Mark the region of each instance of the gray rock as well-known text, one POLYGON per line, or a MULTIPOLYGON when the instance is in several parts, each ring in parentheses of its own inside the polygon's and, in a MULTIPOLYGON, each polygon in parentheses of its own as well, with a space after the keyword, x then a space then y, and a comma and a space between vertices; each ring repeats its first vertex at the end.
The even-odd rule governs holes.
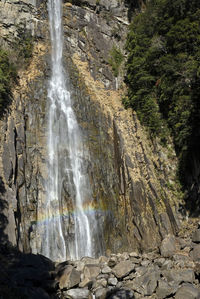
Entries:
POLYGON ((157 258, 154 262, 154 264, 160 266, 158 267, 162 267, 162 266, 166 260, 165 258, 157 258))
POLYGON ((141 259, 140 258, 130 257, 130 260, 135 264, 140 264, 141 263, 141 259))
POLYGON ((108 257, 104 256, 100 256, 99 258, 99 262, 100 264, 103 263, 107 263, 109 259, 108 257))
POLYGON ((89 290, 85 289, 80 289, 76 288, 78 289, 73 289, 66 291, 63 292, 64 298, 69 299, 67 298, 72 299, 92 299, 92 295, 89 290))
POLYGON ((143 266, 139 267, 137 267, 135 268, 136 274, 137 276, 141 276, 145 274, 148 270, 148 268, 143 266))
POLYGON ((145 267, 149 265, 150 263, 150 261, 149 260, 145 260, 141 262, 141 266, 145 266, 145 267))
POLYGON ((194 247, 193 249, 190 253, 190 255, 194 262, 200 262, 200 244, 195 246, 194 247))
POLYGON ((108 285, 115 286, 116 286, 118 281, 117 278, 113 277, 112 277, 108 279, 108 285))
POLYGON ((175 296, 175 299, 195 299, 200 298, 200 293, 199 289, 195 288, 193 285, 189 284, 184 284, 186 285, 181 286, 178 290, 175 296))
POLYGON ((77 271, 73 266, 69 265, 70 266, 66 266, 64 270, 62 271, 60 276, 56 279, 58 280, 60 289, 68 289, 73 287, 79 284, 80 282, 80 272, 77 271))
POLYGON ((191 239, 190 238, 188 239, 184 239, 180 238, 179 240, 180 248, 183 249, 187 247, 190 247, 191 245, 191 239))
POLYGON ((141 294, 145 296, 151 296, 154 292, 157 286, 157 282, 160 277, 160 272, 158 271, 151 272, 153 271, 150 272, 140 277, 137 277, 131 281, 127 282, 125 285, 126 287, 136 291, 141 294))
POLYGON ((126 252, 125 252, 121 254, 121 259, 122 261, 130 259, 129 258, 129 254, 126 252))
POLYGON ((188 255, 182 254, 177 254, 173 255, 173 260, 175 261, 179 261, 190 262, 191 260, 191 259, 188 255))
POLYGON ((100 288, 96 290, 95 295, 95 299, 106 299, 107 290, 104 288, 100 288))
POLYGON ((93 284, 93 280, 91 280, 87 278, 84 279, 84 280, 79 283, 79 287, 82 288, 88 287, 92 285, 93 284))
POLYGON ((160 247, 161 256, 166 257, 170 257, 174 255, 176 251, 176 246, 175 237, 172 235, 167 235, 163 240, 160 247))
POLYGON ((140 258, 140 254, 139 254, 136 252, 132 252, 128 255, 131 257, 138 258, 139 259, 140 258))
POLYGON ((200 243, 200 229, 197 229, 194 233, 192 239, 193 242, 196 243, 200 243))
POLYGON ((173 262, 170 260, 165 260, 165 261, 162 266, 161 269, 164 270, 168 270, 172 268, 173 266, 173 262))
POLYGON ((111 257, 108 262, 108 266, 110 267, 114 267, 117 263, 117 257, 115 256, 111 256, 111 257))
POLYGON ((105 298, 114 299, 133 299, 135 298, 134 295, 133 291, 126 289, 120 289, 120 290, 113 288, 115 289, 110 290, 107 294, 107 297, 105 298))
POLYGON ((95 278, 99 275, 100 271, 100 267, 98 265, 94 265, 93 264, 89 265, 87 265, 84 267, 84 271, 83 271, 85 279, 86 278, 91 279, 95 278))
POLYGON ((97 279, 103 279, 101 278, 108 279, 109 275, 110 274, 99 274, 97 277, 97 279))
POLYGON ((156 290, 156 294, 158 298, 158 299, 162 299, 174 294, 175 294, 178 288, 178 284, 176 285, 169 285, 166 281, 162 280, 159 280, 158 282, 158 286, 156 290))
POLYGON ((134 270, 135 266, 131 261, 122 261, 114 267, 112 271, 113 271, 114 275, 118 278, 122 278, 126 276, 132 271, 134 270))
POLYGON ((89 257, 84 257, 82 258, 81 259, 81 263, 82 261, 85 265, 89 264, 90 265, 95 265, 99 264, 99 259, 97 259, 89 257))
POLYGON ((106 267, 103 267, 101 271, 103 275, 104 274, 108 274, 112 272, 111 268, 108 266, 104 266, 106 267))
POLYGON ((95 281, 92 286, 92 289, 98 289, 100 287, 105 287, 103 288, 107 287, 107 280, 102 278, 102 279, 95 281))
POLYGON ((166 270, 162 271, 162 275, 166 278, 168 282, 174 282, 178 284, 180 284, 182 282, 188 282, 192 283, 193 282, 195 278, 194 271, 190 269, 184 270, 176 270, 172 269, 170 270, 166 270))

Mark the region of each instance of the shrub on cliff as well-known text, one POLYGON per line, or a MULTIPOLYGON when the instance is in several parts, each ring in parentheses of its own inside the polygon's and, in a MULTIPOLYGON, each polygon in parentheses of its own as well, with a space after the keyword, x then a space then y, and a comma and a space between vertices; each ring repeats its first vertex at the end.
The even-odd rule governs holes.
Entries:
POLYGON ((9 51, 4 49, 0 48, 0 118, 4 112, 11 102, 12 98, 11 88, 13 85, 13 83, 17 83, 17 72, 19 69, 26 68, 28 65, 32 56, 34 39, 30 31, 19 27, 17 31, 18 31, 18 37, 11 43, 9 51))
POLYGON ((0 49, 0 115, 2 114, 9 103, 11 99, 11 88, 13 83, 16 82, 17 76, 16 68, 15 68, 14 64, 10 62, 8 53, 4 50, 0 49))
POLYGON ((128 87, 128 94, 124 101, 125 105, 134 109, 137 113, 140 120, 148 129, 151 134, 163 136, 168 134, 169 129, 173 137, 176 150, 181 162, 181 176, 188 167, 188 153, 195 144, 199 144, 199 130, 196 129, 200 124, 200 14, 200 0, 152 0, 147 3, 146 11, 134 17, 131 25, 126 47, 128 52, 128 58, 126 66, 127 70, 125 81, 128 87))

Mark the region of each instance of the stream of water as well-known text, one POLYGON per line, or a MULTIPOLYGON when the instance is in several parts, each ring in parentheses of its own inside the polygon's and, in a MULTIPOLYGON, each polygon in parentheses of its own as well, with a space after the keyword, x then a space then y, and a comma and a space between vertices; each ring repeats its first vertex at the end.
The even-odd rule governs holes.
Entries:
POLYGON ((66 77, 62 62, 63 54, 62 12, 62 0, 48 0, 48 5, 52 52, 51 58, 52 62, 52 74, 49 82, 48 93, 49 106, 48 117, 48 178, 46 184, 46 199, 43 204, 40 212, 45 220, 45 224, 43 228, 40 253, 50 258, 55 261, 63 261, 68 258, 73 259, 78 259, 84 256, 95 256, 97 252, 101 252, 101 248, 97 248, 98 238, 98 225, 95 214, 92 210, 92 195, 87 174, 87 168, 84 164, 86 152, 82 140, 81 132, 74 113, 70 93, 66 81, 66 77), (65 211, 63 207, 66 205, 62 202, 68 198, 71 203, 71 210, 65 211), (71 230, 67 227, 66 222, 71 223, 72 228, 71 230), (65 186, 65 197, 63 197, 63 186, 65 186))

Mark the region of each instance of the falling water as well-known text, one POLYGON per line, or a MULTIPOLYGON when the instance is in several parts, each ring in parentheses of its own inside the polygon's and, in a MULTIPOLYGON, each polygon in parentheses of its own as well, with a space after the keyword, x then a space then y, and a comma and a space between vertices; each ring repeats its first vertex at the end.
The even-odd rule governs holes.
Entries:
POLYGON ((52 50, 52 73, 48 89, 49 108, 48 127, 48 177, 46 185, 47 193, 45 201, 41 206, 38 213, 42 213, 44 219, 40 252, 53 260, 59 261, 63 261, 67 258, 73 259, 77 259, 83 256, 94 256, 101 251, 98 230, 98 225, 95 214, 92 210, 92 197, 87 175, 87 167, 84 161, 87 153, 84 149, 80 130, 73 110, 69 91, 67 87, 62 61, 63 52, 62 15, 61 0, 48 0, 48 5, 52 50), (71 211, 69 210, 67 214, 63 211, 64 202, 67 198, 71 203, 71 211), (66 194, 63 198, 63 186, 66 194), (69 223, 73 228, 66 227, 69 223), (83 209, 86 205, 88 209, 83 209))

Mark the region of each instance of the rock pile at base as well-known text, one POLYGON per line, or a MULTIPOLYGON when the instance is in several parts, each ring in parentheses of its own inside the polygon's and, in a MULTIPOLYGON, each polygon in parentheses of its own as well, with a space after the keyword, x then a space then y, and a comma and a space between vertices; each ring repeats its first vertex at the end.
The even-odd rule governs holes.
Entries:
POLYGON ((97 259, 85 257, 77 261, 67 261, 56 265, 46 258, 40 255, 26 255, 20 254, 17 256, 7 255, 7 260, 1 268, 0 288, 2 297, 7 299, 12 298, 12 294, 19 294, 19 297, 15 296, 15 298, 46 299, 53 298, 70 299, 105 299, 154 298, 162 299, 166 298, 185 299, 200 298, 200 229, 197 229, 191 237, 183 238, 179 238, 169 235, 163 240, 158 252, 154 252, 141 254, 136 252, 117 254, 111 254, 108 256, 102 256, 97 259), (11 296, 6 296, 6 285, 9 290, 11 296))
POLYGON ((125 298, 155 298, 162 299, 166 298, 187 299, 200 298, 200 286, 199 282, 200 274, 200 229, 194 233, 193 239, 182 239, 169 235, 162 241, 160 248, 160 252, 154 252, 146 254, 140 254, 136 252, 117 254, 112 254, 108 257, 102 256, 98 259, 94 259, 85 257, 78 261, 70 261, 57 265, 56 269, 57 273, 56 278, 59 288, 57 295, 61 298, 86 299, 125 298))

